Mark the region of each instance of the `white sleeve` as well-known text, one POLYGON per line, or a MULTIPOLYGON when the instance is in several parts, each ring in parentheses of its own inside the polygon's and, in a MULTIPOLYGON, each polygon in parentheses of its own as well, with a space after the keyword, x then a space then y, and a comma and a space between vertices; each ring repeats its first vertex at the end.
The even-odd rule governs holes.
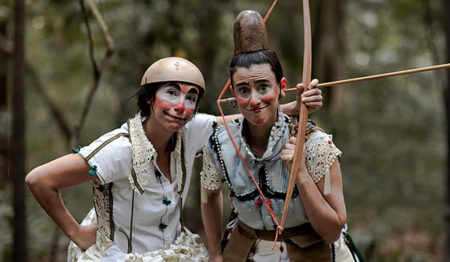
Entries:
POLYGON ((208 139, 213 132, 216 121, 216 117, 211 115, 199 113, 194 116, 194 117, 184 128, 184 133, 186 141, 187 147, 195 152, 191 152, 195 154, 201 151, 206 144, 208 139))
POLYGON ((127 177, 131 171, 132 163, 132 153, 131 144, 128 137, 128 133, 121 129, 117 129, 100 137, 89 145, 81 148, 78 153, 85 159, 100 179, 103 185, 119 179, 127 177))
POLYGON ((204 147, 203 150, 203 165, 202 170, 200 173, 200 177, 201 187, 208 190, 214 190, 221 189, 223 182, 222 183, 223 178, 218 171, 217 171, 210 154, 211 151, 206 147, 204 147))
POLYGON ((328 194, 331 190, 330 185, 330 175, 329 170, 332 165, 336 159, 342 155, 342 153, 334 144, 332 140, 332 136, 322 132, 318 132, 318 135, 313 135, 306 143, 306 159, 305 163, 308 171, 311 176, 316 183, 320 181, 325 176, 324 190, 324 194, 328 194))

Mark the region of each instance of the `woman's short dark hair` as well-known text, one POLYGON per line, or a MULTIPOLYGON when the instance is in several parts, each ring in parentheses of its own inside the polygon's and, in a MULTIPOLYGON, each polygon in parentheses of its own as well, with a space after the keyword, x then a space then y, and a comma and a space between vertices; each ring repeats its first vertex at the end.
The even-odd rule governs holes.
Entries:
MULTIPOLYGON (((156 94, 156 92, 160 86, 166 83, 167 82, 162 82, 164 83, 154 83, 146 84, 140 87, 136 94, 137 96, 137 102, 138 108, 140 112, 141 117, 149 117, 152 112, 152 108, 155 100, 156 94)), ((203 94, 203 89, 198 87, 199 93, 195 110, 196 113, 197 111, 199 102, 203 94)))
POLYGON ((277 83, 281 83, 280 82, 283 76, 282 66, 275 52, 271 50, 263 50, 259 51, 234 55, 230 63, 230 77, 233 82, 233 75, 236 71, 238 67, 244 67, 248 68, 254 64, 262 64, 266 63, 270 65, 273 72, 274 72, 277 83))

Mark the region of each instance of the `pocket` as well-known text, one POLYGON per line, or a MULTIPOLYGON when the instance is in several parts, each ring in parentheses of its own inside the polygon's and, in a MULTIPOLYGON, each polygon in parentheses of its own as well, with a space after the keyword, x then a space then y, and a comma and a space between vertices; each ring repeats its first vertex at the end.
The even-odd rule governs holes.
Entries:
POLYGON ((322 239, 316 232, 312 230, 312 231, 307 233, 307 234, 298 235, 291 237, 289 237, 289 240, 301 248, 305 248, 320 242, 322 241, 322 239))
POLYGON ((253 239, 249 234, 244 234, 241 232, 242 228, 238 226, 233 231, 229 240, 223 252, 223 261, 238 262, 245 262, 253 245, 256 241, 256 234, 253 239))

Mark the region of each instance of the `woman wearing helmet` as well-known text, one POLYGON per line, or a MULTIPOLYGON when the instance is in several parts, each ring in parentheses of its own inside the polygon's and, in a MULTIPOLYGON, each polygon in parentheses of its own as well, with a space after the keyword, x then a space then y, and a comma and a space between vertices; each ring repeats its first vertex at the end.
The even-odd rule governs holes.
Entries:
MULTIPOLYGON (((161 261, 171 257, 191 261, 207 261, 207 253, 200 243, 198 236, 192 234, 184 228, 181 219, 181 212, 191 179, 194 158, 204 145, 212 130, 213 123, 217 120, 214 116, 203 114, 195 114, 200 99, 205 89, 205 82, 199 69, 186 59, 174 57, 160 59, 151 65, 144 74, 137 96, 139 111, 135 116, 120 127, 100 137, 87 146, 73 150, 73 154, 67 155, 33 169, 26 177, 26 182, 35 197, 47 213, 71 240, 68 252, 68 261, 106 260, 123 261, 130 259, 141 259, 145 261, 161 261), (83 183, 92 180, 94 191, 94 207, 80 225, 67 210, 59 194, 59 189, 83 183)), ((311 93, 314 97, 312 103, 322 100, 321 96, 315 96, 311 93)))

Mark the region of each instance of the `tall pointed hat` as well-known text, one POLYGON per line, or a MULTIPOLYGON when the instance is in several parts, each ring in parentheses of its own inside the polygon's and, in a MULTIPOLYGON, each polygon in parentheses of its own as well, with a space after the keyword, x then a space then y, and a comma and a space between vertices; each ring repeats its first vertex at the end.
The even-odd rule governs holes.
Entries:
POLYGON ((235 21, 234 26, 234 46, 235 44, 234 55, 238 54, 259 51, 269 49, 269 43, 266 29, 264 21, 260 14, 258 12, 251 10, 246 10, 239 13, 235 21))

